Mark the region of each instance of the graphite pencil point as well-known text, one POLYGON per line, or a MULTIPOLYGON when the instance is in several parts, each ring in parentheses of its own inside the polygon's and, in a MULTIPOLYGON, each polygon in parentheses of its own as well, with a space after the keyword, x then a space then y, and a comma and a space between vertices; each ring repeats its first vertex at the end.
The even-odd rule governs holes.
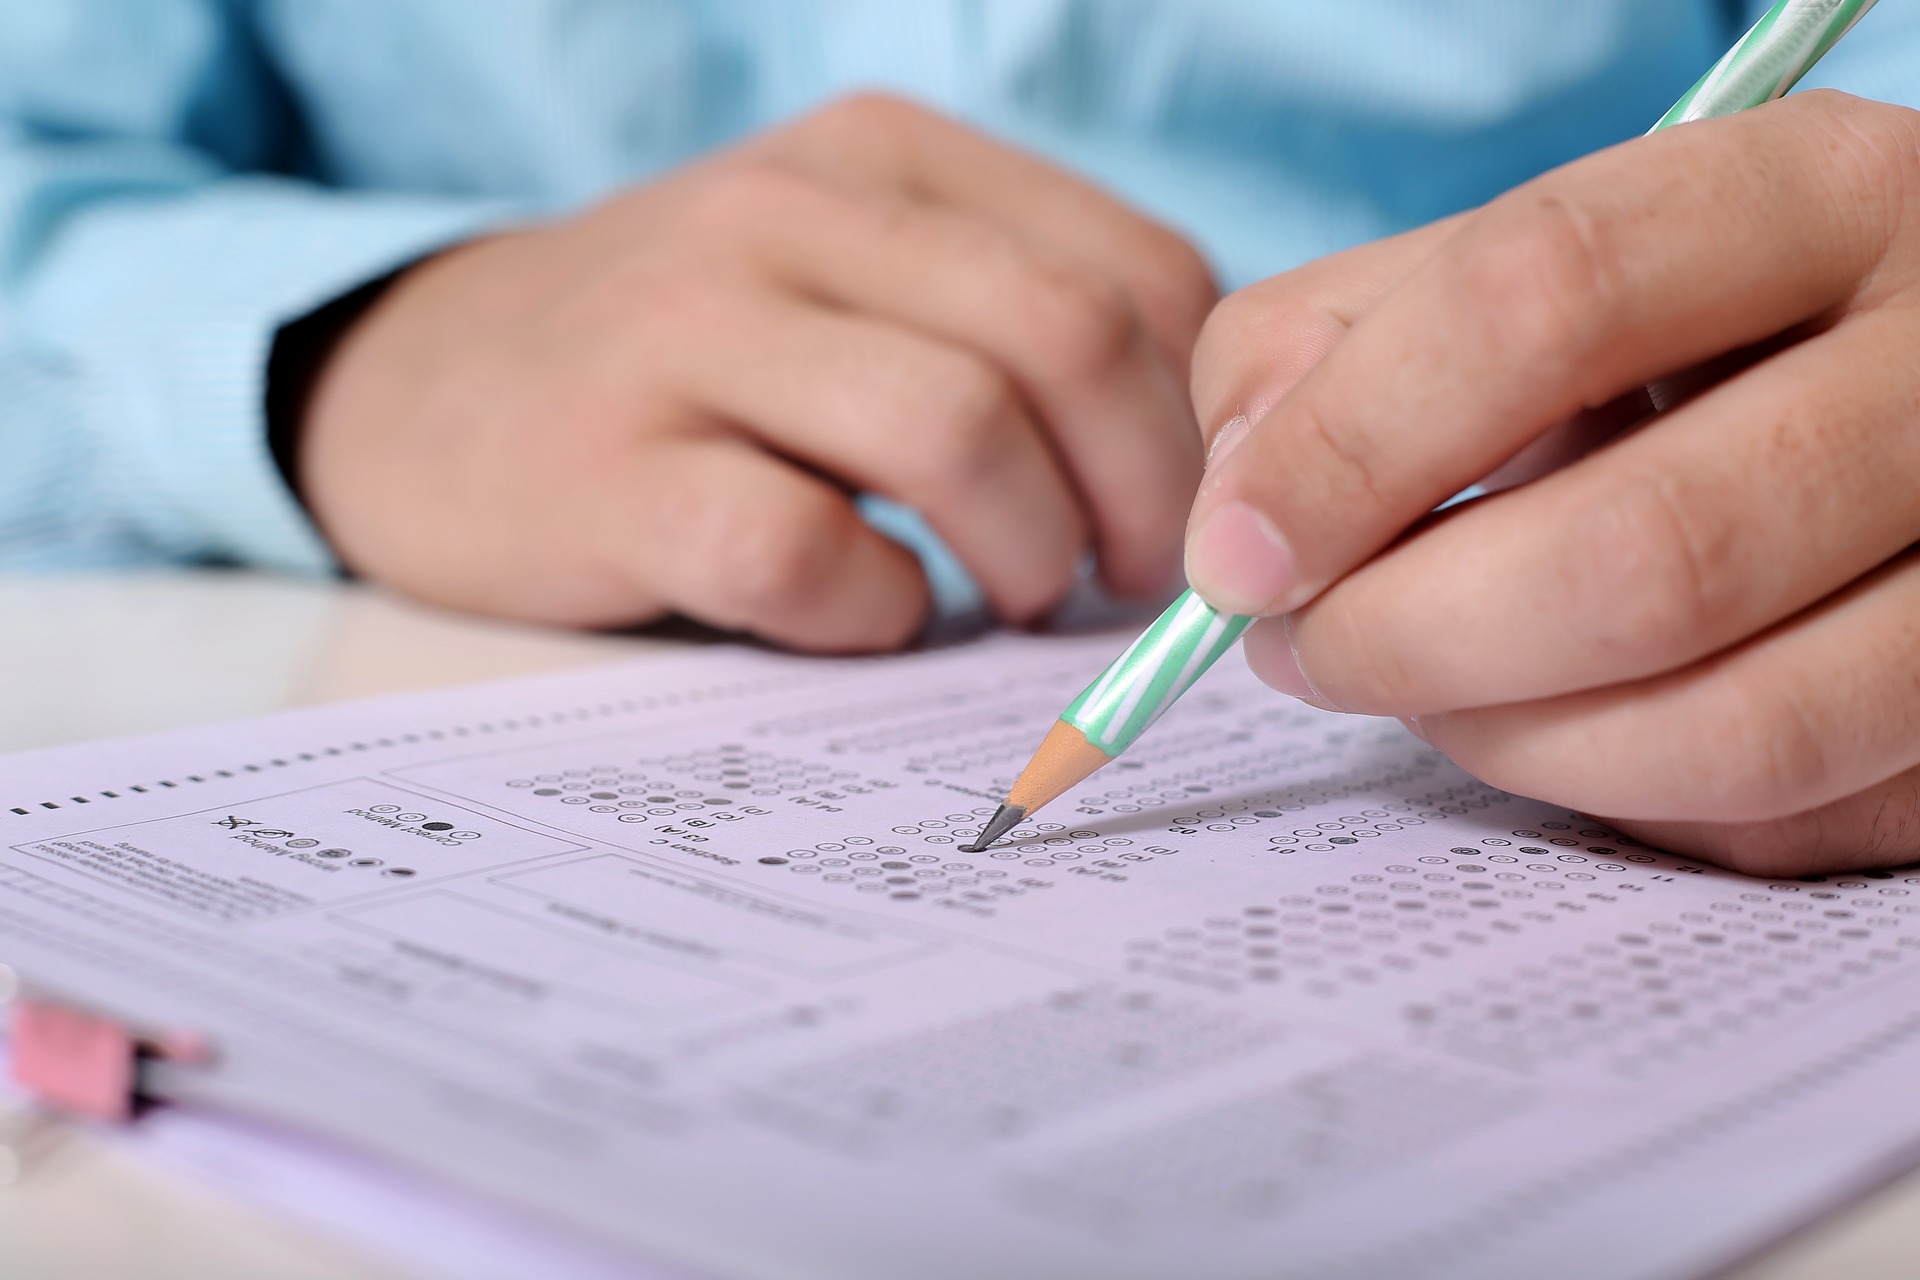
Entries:
POLYGON ((962 851, 972 853, 982 852, 996 842, 1028 815, 1026 809, 1016 805, 1003 803, 985 826, 974 844, 962 847, 962 851))

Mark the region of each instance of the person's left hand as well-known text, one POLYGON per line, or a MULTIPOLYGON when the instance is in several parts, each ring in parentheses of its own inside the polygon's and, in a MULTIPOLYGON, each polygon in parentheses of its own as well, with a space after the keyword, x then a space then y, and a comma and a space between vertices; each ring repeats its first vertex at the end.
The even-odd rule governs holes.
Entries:
POLYGON ((1328 708, 1394 716, 1488 783, 1607 818, 1636 838, 1763 875, 1895 864, 1920 858, 1920 553, 1920 252, 1920 113, 1822 92, 1639 139, 1550 173, 1463 217, 1278 276, 1228 299, 1202 333, 1194 370, 1198 419, 1213 436, 1212 462, 1189 528, 1188 575, 1203 598, 1234 612, 1273 616, 1248 633, 1248 661, 1268 684, 1328 708), (1424 518, 1434 506, 1484 476, 1579 459, 1530 483, 1424 518), (1582 456, 1579 435, 1634 418, 1651 382, 1665 413, 1582 456))

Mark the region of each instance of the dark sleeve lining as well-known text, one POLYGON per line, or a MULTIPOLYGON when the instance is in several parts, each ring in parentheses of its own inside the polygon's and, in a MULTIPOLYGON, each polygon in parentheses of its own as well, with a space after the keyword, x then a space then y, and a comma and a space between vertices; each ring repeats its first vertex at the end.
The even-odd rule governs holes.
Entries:
POLYGON ((403 267, 366 283, 281 326, 275 333, 268 360, 264 395, 267 439, 274 461, 289 490, 305 505, 299 470, 299 446, 306 406, 319 374, 341 337, 407 268, 403 267))

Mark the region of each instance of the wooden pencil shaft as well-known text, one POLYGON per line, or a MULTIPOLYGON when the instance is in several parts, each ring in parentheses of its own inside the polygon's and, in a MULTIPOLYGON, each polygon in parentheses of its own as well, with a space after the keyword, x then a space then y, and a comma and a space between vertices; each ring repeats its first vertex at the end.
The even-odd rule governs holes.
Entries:
POLYGON ((1056 720, 1038 749, 1009 792, 1008 803, 1023 809, 1031 815, 1094 773, 1113 758, 1089 742, 1081 730, 1063 720, 1056 720))

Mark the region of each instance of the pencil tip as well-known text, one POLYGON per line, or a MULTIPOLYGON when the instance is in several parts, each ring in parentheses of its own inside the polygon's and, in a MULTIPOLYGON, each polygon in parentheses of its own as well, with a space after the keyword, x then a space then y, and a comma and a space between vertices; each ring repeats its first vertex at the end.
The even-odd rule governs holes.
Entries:
POLYGON ((985 851, 1022 820, 1028 811, 1020 806, 1003 803, 987 823, 974 843, 961 848, 963 852, 975 853, 985 851))

